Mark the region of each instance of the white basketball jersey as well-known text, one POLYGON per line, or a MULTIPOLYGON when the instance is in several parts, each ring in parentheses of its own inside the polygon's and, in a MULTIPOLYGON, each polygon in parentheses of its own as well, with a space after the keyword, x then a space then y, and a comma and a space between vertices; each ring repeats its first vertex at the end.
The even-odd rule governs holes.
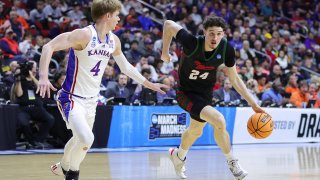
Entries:
POLYGON ((97 96, 100 90, 100 86, 102 77, 105 69, 112 53, 114 52, 115 48, 114 34, 111 31, 106 37, 106 42, 101 42, 99 38, 96 30, 94 25, 89 25, 88 27, 92 33, 92 37, 90 41, 87 45, 85 49, 78 51, 71 48, 69 53, 69 57, 66 75, 66 78, 62 86, 63 90, 75 95, 83 97, 90 97, 97 96))

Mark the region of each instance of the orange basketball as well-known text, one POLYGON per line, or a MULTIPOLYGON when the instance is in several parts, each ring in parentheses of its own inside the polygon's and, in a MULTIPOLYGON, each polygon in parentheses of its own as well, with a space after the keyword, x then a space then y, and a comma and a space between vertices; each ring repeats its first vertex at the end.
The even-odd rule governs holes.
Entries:
POLYGON ((254 113, 250 118, 247 123, 247 129, 250 135, 255 138, 259 139, 263 139, 268 137, 272 133, 274 125, 273 122, 272 118, 269 114, 263 113, 254 113))

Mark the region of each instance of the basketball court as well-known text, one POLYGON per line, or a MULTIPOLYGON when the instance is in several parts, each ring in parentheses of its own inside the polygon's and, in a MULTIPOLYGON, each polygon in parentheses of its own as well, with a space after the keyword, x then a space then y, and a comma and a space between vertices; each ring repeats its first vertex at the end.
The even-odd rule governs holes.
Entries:
MULTIPOLYGON (((233 150, 235 154, 239 159, 242 165, 249 173, 246 180, 320 180, 320 143, 301 143, 299 144, 266 144, 244 145, 234 145, 233 150)), ((81 166, 80 180, 101 180, 106 179, 129 180, 169 180, 178 179, 167 155, 167 147, 149 147, 147 148, 119 149, 95 149, 90 151, 81 166)), ((54 150, 50 151, 40 150, 32 150, 28 151, 0 151, 0 180, 58 180, 63 178, 52 174, 49 168, 51 164, 60 159, 62 155, 62 150, 54 150)), ((195 146, 188 155, 186 167, 188 179, 195 180, 229 180, 233 179, 229 171, 223 155, 218 147, 212 146, 195 146)))

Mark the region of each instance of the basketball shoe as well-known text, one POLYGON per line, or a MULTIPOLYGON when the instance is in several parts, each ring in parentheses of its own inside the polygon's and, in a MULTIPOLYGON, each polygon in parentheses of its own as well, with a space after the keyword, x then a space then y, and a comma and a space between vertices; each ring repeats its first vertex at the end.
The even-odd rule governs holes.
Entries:
POLYGON ((243 170, 239 164, 237 159, 233 159, 229 161, 227 161, 229 168, 236 180, 242 180, 248 173, 244 170, 243 170))
POLYGON ((169 157, 174 166, 176 174, 183 179, 185 179, 188 177, 185 174, 185 164, 186 158, 183 160, 181 160, 178 156, 178 149, 174 148, 170 148, 169 151, 169 157))
POLYGON ((54 173, 56 175, 57 175, 61 176, 66 175, 67 171, 64 170, 61 165, 60 162, 57 163, 51 166, 51 170, 53 174, 54 173))

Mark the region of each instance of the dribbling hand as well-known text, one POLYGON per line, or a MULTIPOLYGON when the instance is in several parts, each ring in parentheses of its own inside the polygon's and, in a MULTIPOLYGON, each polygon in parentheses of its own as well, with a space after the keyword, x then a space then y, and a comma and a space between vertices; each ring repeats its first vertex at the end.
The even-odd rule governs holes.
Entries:
POLYGON ((48 79, 46 79, 40 78, 39 83, 38 81, 38 86, 36 92, 36 94, 40 93, 39 94, 43 99, 46 95, 47 93, 47 97, 50 98, 50 90, 56 91, 57 89, 53 87, 53 86, 48 79))
MULTIPOLYGON (((257 113, 266 113, 259 105, 256 105, 252 106, 252 109, 257 113)), ((268 113, 267 112, 267 114, 268 114, 268 113)))

